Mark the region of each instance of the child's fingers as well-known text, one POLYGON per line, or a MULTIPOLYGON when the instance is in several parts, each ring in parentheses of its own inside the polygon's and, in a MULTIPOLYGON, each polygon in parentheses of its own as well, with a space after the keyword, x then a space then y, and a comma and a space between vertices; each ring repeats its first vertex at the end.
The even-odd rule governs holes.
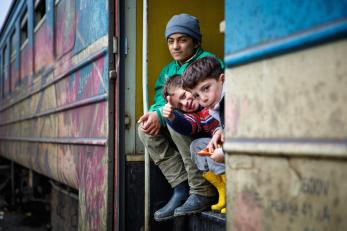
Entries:
POLYGON ((211 140, 207 146, 208 149, 210 153, 213 153, 214 150, 213 143, 211 140))
POLYGON ((223 144, 225 139, 224 138, 224 133, 222 133, 221 136, 221 141, 223 144))

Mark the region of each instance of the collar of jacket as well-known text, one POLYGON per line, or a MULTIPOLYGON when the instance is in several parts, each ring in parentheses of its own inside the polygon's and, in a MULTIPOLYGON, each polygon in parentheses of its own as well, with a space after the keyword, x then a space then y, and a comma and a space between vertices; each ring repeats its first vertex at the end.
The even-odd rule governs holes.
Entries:
POLYGON ((203 49, 199 48, 197 48, 196 51, 193 56, 186 61, 182 64, 181 64, 177 61, 175 61, 176 65, 179 67, 183 66, 185 64, 190 63, 196 60, 197 56, 198 58, 199 56, 203 51, 203 49))

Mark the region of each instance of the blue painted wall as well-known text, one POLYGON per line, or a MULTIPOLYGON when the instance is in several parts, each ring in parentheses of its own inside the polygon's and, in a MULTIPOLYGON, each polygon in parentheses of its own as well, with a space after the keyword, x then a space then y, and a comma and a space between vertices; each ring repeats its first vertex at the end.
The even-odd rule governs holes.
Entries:
POLYGON ((346 33, 347 29, 347 0, 314 0, 310 1, 288 0, 275 1, 267 0, 226 0, 225 5, 226 30, 225 33, 225 60, 227 65, 232 65, 239 64, 261 58, 262 57, 288 51, 294 48, 311 44, 318 41, 333 37, 340 36, 346 33))

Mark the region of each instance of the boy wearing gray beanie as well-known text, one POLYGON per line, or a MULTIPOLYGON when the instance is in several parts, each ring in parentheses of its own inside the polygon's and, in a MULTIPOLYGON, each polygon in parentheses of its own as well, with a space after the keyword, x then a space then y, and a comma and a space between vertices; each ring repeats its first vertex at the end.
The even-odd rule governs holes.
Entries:
MULTIPOLYGON (((167 24, 165 31, 165 37, 167 41, 169 51, 174 60, 162 69, 155 85, 155 94, 154 103, 150 108, 148 112, 141 116, 138 121, 139 125, 138 132, 140 138, 154 162, 159 168, 173 189, 173 195, 167 204, 162 208, 155 212, 154 217, 155 221, 163 221, 178 216, 193 214, 206 210, 217 200, 215 188, 202 177, 202 173, 196 166, 191 159, 189 147, 193 137, 184 136, 174 131, 170 126, 166 126, 166 122, 162 115, 162 110, 166 102, 162 94, 162 90, 167 79, 173 76, 182 74, 187 67, 194 61, 203 57, 215 55, 201 48, 201 37, 199 22, 197 18, 188 14, 183 13, 172 17, 167 24), (180 207, 180 213, 175 213, 175 209, 180 207)), ((223 61, 219 60, 222 66, 224 67, 223 61)))

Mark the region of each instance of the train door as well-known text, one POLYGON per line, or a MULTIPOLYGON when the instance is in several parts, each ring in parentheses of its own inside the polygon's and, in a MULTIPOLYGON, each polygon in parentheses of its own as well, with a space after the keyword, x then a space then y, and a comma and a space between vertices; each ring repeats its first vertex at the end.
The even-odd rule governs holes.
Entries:
MULTIPOLYGON (((124 208, 125 225, 128 230, 139 230, 144 225, 144 148, 137 134, 137 121, 143 113, 142 70, 142 64, 143 54, 142 48, 143 38, 142 34, 143 26, 143 0, 126 0, 123 5, 124 15, 120 18, 124 21, 121 23, 124 27, 123 33, 120 38, 122 54, 120 71, 124 86, 124 137, 123 135, 124 145, 123 150, 125 155, 119 154, 124 158, 125 202, 124 208)), ((147 1, 147 8, 148 48, 145 52, 147 53, 148 81, 148 95, 149 105, 153 104, 155 82, 161 69, 172 60, 168 50, 164 33, 167 21, 174 15, 182 13, 187 13, 195 16, 199 19, 202 35, 202 46, 204 49, 215 53, 218 57, 223 58, 224 41, 224 37, 220 30, 220 24, 224 19, 224 0, 217 0, 212 2, 207 0, 199 1, 200 0, 186 1, 180 0, 172 2, 167 0, 162 1, 156 0, 151 1, 147 1)), ((170 188, 159 170, 151 163, 150 172, 150 225, 152 230, 159 230, 164 228, 153 221, 153 212, 165 203, 171 195, 170 188)), ((170 229, 173 227, 165 227, 170 229)))
POLYGON ((228 201, 233 201, 227 205, 228 230, 345 230, 347 226, 346 216, 347 178, 347 110, 346 106, 347 92, 347 1, 313 1, 309 2, 281 1, 238 1, 226 0, 225 56, 226 72, 226 109, 225 113, 226 137, 224 148, 226 154, 228 201))

